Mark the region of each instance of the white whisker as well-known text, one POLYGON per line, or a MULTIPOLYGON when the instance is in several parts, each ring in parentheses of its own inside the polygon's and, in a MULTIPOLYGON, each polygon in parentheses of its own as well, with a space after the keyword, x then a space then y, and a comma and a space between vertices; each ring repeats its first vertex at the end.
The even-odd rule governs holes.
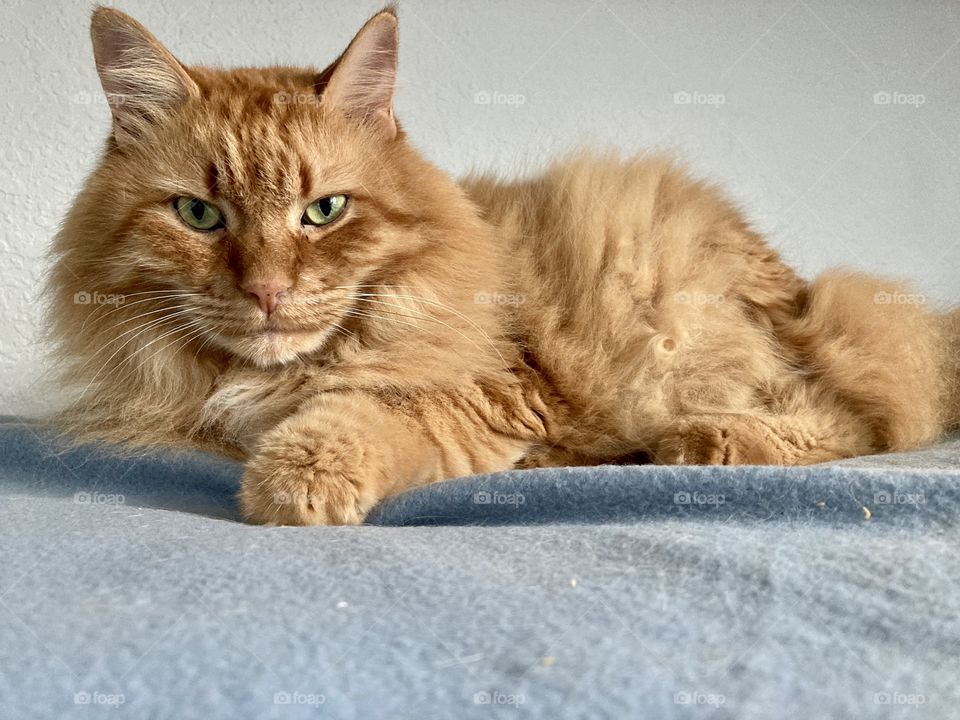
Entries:
POLYGON ((111 343, 115 342, 125 335, 132 332, 135 333, 116 349, 93 376, 81 394, 80 399, 84 397, 90 388, 104 370, 108 367, 110 363, 129 343, 150 330, 177 319, 178 315, 184 314, 189 311, 183 311, 180 313, 152 320, 128 331, 115 338, 112 338, 107 344, 92 354, 80 368, 80 371, 87 366, 91 360, 104 350, 108 348, 111 343))
POLYGON ((106 304, 100 305, 84 320, 81 326, 81 331, 85 328, 88 322, 96 317, 100 320, 119 310, 143 303, 163 300, 168 299, 179 299, 188 296, 177 294, 171 294, 167 295, 147 298, 130 303, 119 303, 109 311, 97 317, 96 311, 110 306, 106 304))
POLYGON ((113 330, 135 320, 159 313, 178 311, 191 308, 191 306, 186 304, 181 304, 152 310, 121 321, 113 325, 109 330, 113 330))
MULTIPOLYGON (((385 294, 381 293, 353 293, 354 298, 375 297, 379 298, 392 297, 400 299, 407 299, 438 307, 465 321, 482 335, 484 339, 497 354, 506 367, 506 361, 486 331, 468 316, 445 304, 437 301, 412 295, 400 295, 396 293, 385 294)), ((413 286, 391 285, 372 285, 339 286, 335 289, 351 290, 364 287, 385 288, 409 288, 413 286)))
POLYGON ((183 348, 192 340, 209 331, 204 326, 192 323, 174 329, 160 336, 138 350, 140 352, 156 342, 172 334, 193 328, 186 337, 181 338, 177 338, 157 350, 149 356, 145 358, 134 368, 121 378, 119 382, 123 383, 132 375, 134 375, 150 360, 158 354, 177 343, 183 341, 183 348))
MULTIPOLYGON (((506 369, 509 365, 489 336, 481 327, 465 316, 452 309, 447 307, 440 303, 436 303, 411 296, 404 296, 373 294, 354 295, 354 299, 360 302, 374 303, 391 306, 391 304, 382 300, 373 298, 385 298, 394 297, 429 303, 440 307, 465 320, 480 333, 482 337, 498 356, 506 369)), ((456 332, 462 337, 479 349, 483 349, 478 343, 463 332, 455 327, 439 319, 432 315, 393 304, 392 307, 398 307, 410 312, 419 312, 421 317, 438 323, 456 332)))

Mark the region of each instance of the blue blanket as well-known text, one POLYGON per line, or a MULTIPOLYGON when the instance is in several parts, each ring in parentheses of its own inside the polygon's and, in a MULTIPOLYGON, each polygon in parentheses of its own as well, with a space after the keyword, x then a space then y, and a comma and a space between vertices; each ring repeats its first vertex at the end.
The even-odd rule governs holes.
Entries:
POLYGON ((66 452, 38 427, 10 421, 0 427, 0 718, 128 717, 133 718, 615 718, 960 718, 960 442, 954 440, 922 452, 800 468, 609 467, 507 472, 432 485, 383 502, 362 527, 308 528, 256 527, 240 523, 234 498, 242 469, 230 461, 199 454, 117 458, 88 447, 66 452))

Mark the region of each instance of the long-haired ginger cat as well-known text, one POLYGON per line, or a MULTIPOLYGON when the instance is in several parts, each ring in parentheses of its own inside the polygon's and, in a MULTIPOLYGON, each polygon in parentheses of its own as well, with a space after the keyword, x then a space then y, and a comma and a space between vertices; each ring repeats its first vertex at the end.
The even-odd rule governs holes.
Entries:
POLYGON ((794 275, 721 193, 660 157, 577 156, 551 166, 542 176, 509 182, 483 177, 456 182, 422 158, 408 142, 392 110, 399 42, 396 16, 389 8, 370 18, 339 58, 324 70, 284 67, 226 70, 182 65, 140 24, 117 10, 99 8, 91 22, 96 64, 114 119, 100 165, 80 193, 56 240, 51 329, 74 400, 63 419, 77 436, 145 446, 184 445, 209 448, 246 461, 240 500, 246 518, 264 524, 357 523, 382 498, 415 486, 464 475, 519 467, 640 461, 674 464, 801 464, 922 446, 957 423, 955 388, 960 328, 955 315, 935 315, 899 284, 849 272, 830 272, 811 282, 794 275))

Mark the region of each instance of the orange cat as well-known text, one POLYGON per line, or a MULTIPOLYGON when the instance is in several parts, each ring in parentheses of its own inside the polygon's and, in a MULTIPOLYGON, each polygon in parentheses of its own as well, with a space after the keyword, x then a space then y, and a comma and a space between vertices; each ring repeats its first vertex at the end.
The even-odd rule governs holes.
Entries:
POLYGON ((800 464, 927 444, 957 422, 956 363, 960 325, 956 315, 936 316, 901 285, 855 273, 831 272, 810 283, 793 274, 716 189, 691 179, 667 159, 581 155, 555 165, 540 177, 508 183, 481 177, 457 183, 415 153, 392 113, 398 42, 396 15, 388 8, 368 21, 341 56, 325 71, 281 67, 227 71, 181 65, 145 28, 117 10, 101 8, 94 12, 92 31, 97 66, 115 121, 100 164, 75 202, 54 247, 52 329, 67 384, 77 391, 64 420, 75 435, 143 446, 186 445, 212 449, 247 461, 240 502, 250 521, 296 524, 357 522, 383 497, 414 486, 463 475, 517 467, 614 462, 800 464))

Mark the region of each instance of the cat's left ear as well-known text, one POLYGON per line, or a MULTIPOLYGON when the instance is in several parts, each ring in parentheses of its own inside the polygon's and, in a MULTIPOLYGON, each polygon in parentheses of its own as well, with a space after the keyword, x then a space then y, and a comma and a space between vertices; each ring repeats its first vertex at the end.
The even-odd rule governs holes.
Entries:
POLYGON ((392 105, 397 73, 398 43, 398 24, 394 8, 386 8, 367 21, 340 57, 318 77, 315 86, 324 103, 339 109, 349 116, 370 124, 390 139, 396 136, 397 130, 392 105))

